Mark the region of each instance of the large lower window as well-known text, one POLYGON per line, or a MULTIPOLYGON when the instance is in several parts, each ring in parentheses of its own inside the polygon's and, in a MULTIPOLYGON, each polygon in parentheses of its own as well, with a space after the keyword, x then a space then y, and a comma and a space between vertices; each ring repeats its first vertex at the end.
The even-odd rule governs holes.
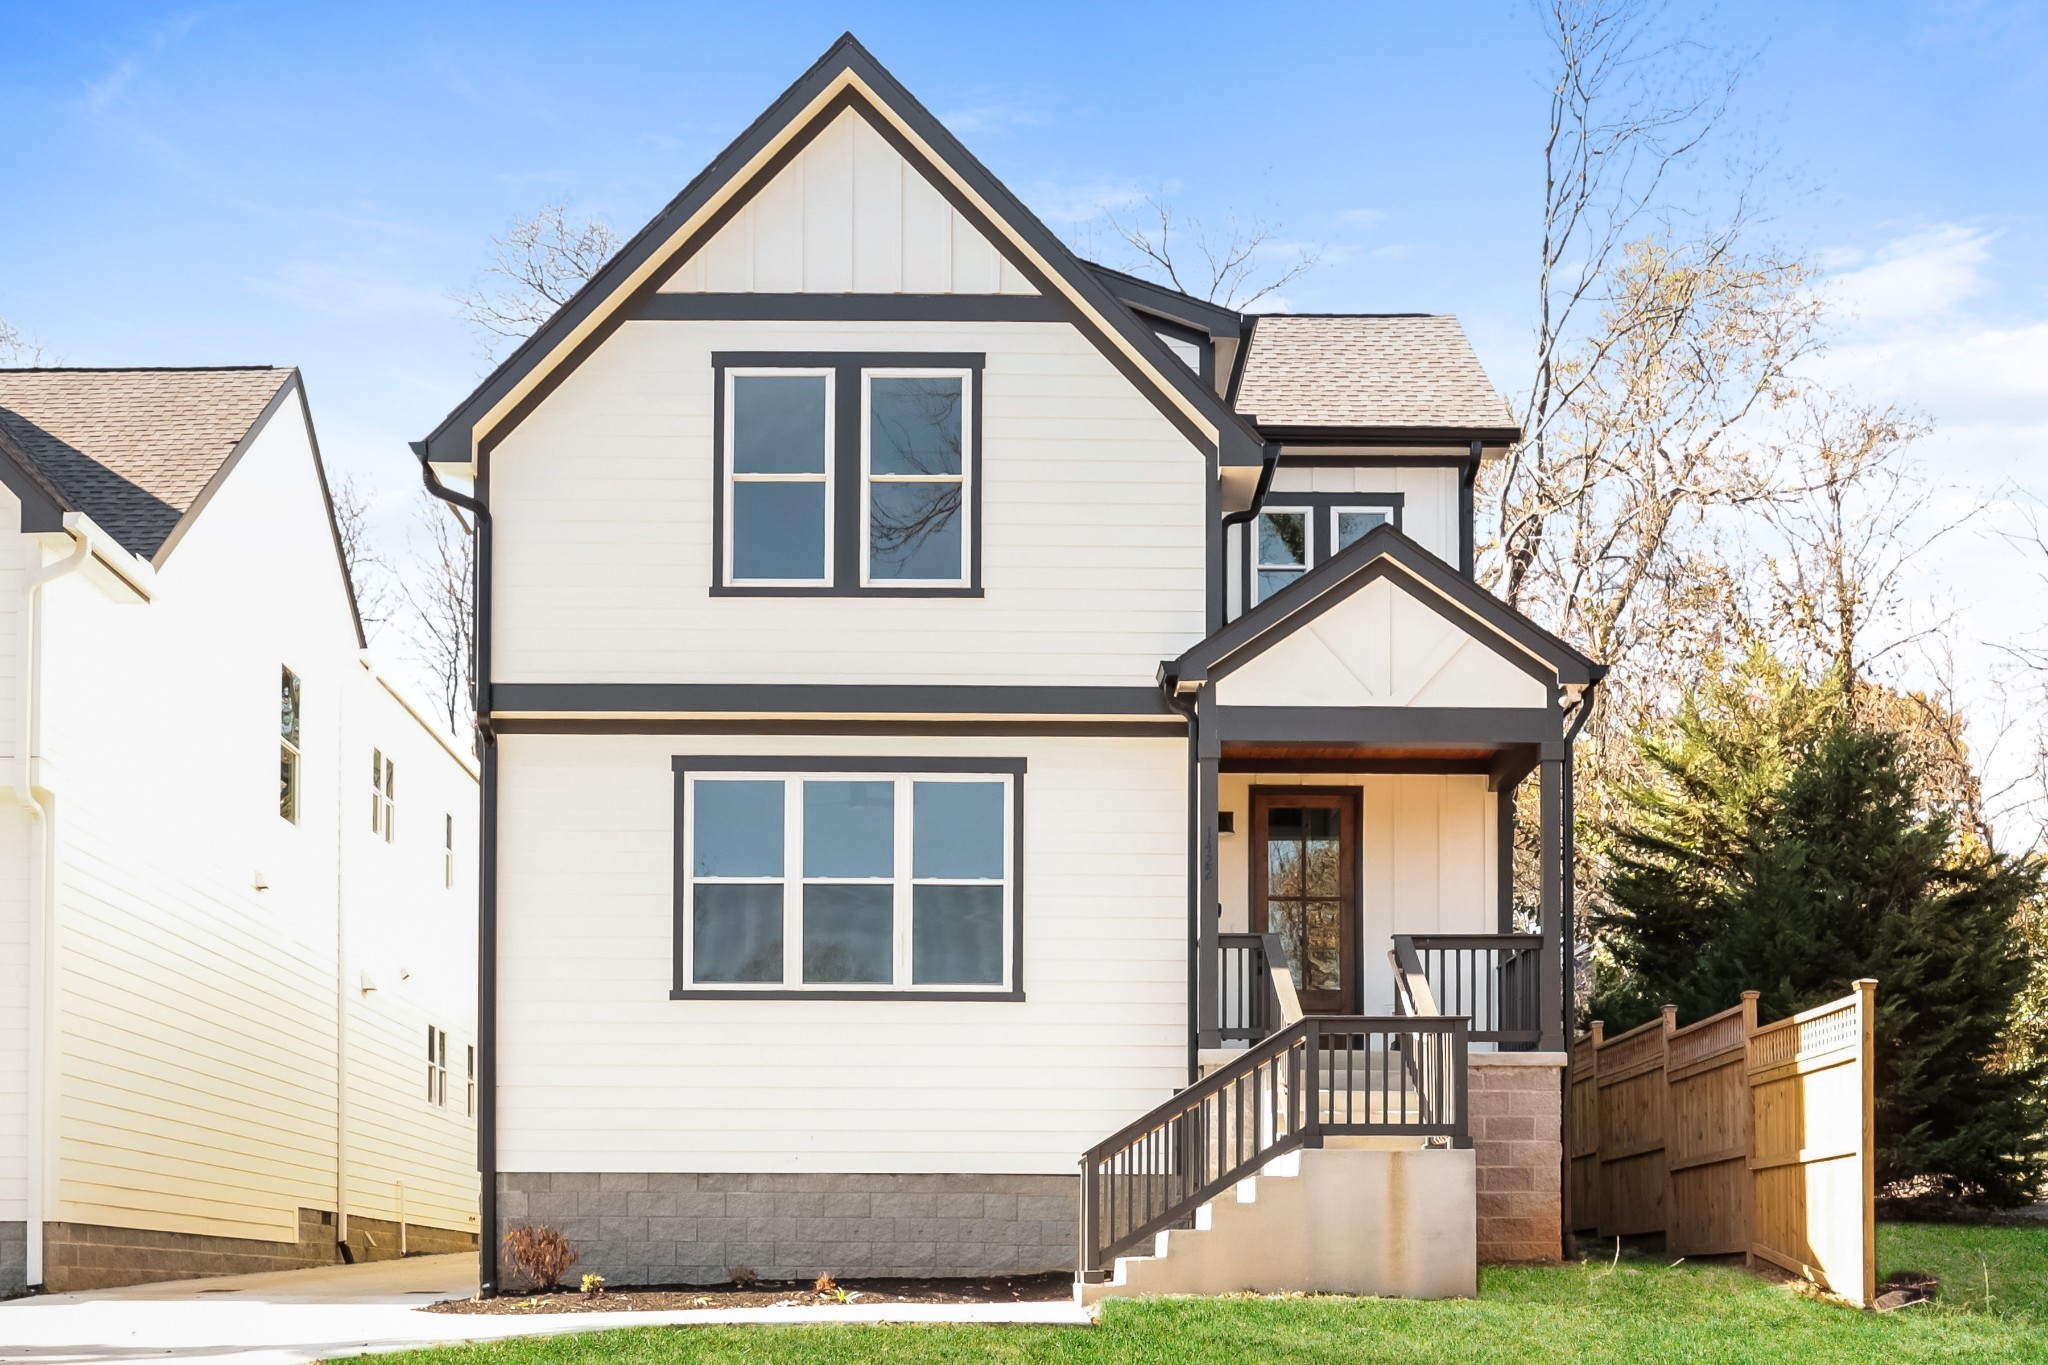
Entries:
POLYGON ((722 353, 714 357, 721 405, 714 592, 776 595, 890 593, 973 595, 979 592, 977 414, 982 357, 978 355, 722 353))
POLYGON ((1014 996, 1018 988, 1017 873, 1023 763, 1015 761, 898 760, 880 761, 678 759, 677 993, 789 993, 1014 996))

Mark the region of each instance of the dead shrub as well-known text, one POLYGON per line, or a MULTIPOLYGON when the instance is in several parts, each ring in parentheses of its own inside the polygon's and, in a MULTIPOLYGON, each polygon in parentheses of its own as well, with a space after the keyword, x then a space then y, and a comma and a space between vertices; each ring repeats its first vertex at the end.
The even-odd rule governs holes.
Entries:
POLYGON ((566 1235, 559 1230, 542 1225, 527 1225, 511 1229, 502 1240, 507 1254, 537 1292, 551 1292, 558 1287, 563 1276, 579 1258, 566 1235))

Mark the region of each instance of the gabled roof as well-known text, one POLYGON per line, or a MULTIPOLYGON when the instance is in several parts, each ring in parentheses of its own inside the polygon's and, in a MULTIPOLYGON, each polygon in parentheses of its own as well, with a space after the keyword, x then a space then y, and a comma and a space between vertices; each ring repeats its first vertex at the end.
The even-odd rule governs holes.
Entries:
POLYGON ((1424 596, 1494 636, 1507 653, 1553 672, 1560 686, 1596 684, 1608 670, 1503 603, 1392 526, 1384 523, 1185 652, 1180 658, 1161 665, 1162 678, 1185 686, 1221 676, 1292 633, 1295 629, 1366 584, 1391 573, 1401 575, 1424 596))
POLYGON ((1396 436, 1404 431, 1493 443, 1512 442, 1521 436, 1516 419, 1487 376, 1456 317, 1415 314, 1348 315, 1266 314, 1257 317, 1234 401, 1239 412, 1254 418, 1268 436, 1289 432, 1332 434, 1353 430, 1376 436, 1396 436))
POLYGON ((288 368, 236 367, 232 368, 0 370, 0 455, 19 467, 38 494, 63 510, 83 512, 134 555, 160 566, 205 497, 291 387, 297 372, 288 368))
POLYGON ((660 286, 662 279, 735 213, 748 196, 845 107, 854 107, 911 162, 929 171, 939 191, 1012 259, 1040 292, 1061 302, 1078 328, 1195 443, 1229 465, 1259 465, 1264 458, 1262 438, 1168 351, 1157 337, 849 33, 832 47, 469 396, 415 449, 426 462, 466 464, 497 441, 660 286))
POLYGON ((1222 305, 1198 298, 1167 286, 1090 261, 1084 263, 1101 279, 1113 295, 1130 307, 1209 334, 1212 339, 1241 336, 1247 320, 1246 316, 1222 305))

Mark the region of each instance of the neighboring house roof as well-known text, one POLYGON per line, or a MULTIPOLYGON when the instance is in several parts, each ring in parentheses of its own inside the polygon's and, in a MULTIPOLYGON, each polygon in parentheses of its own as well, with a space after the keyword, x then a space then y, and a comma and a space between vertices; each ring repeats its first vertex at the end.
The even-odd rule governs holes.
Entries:
POLYGON ((1264 458, 1259 434, 1203 384, 1127 307, 848 32, 496 369, 414 449, 425 462, 465 464, 507 432, 646 298, 745 201, 720 199, 736 183, 747 196, 771 179, 779 165, 844 107, 855 107, 913 163, 935 168, 934 184, 1045 293, 1059 301, 1079 328, 1182 430, 1228 465, 1257 466, 1264 458))
POLYGON ((1414 314, 1347 315, 1265 314, 1257 317, 1235 399, 1237 411, 1253 418, 1265 433, 1345 429, 1391 435, 1399 430, 1470 433, 1468 439, 1493 443, 1520 439, 1515 417, 1489 380, 1457 319, 1449 316, 1414 314))
POLYGON ((157 564, 169 553, 184 523, 287 390, 297 372, 287 367, 175 369, 52 369, 0 370, 0 454, 12 459, 62 509, 83 512, 134 555, 157 564))
POLYGON ((1162 678, 1183 684, 1216 678, 1258 654, 1364 584, 1390 572, 1399 573, 1471 624, 1484 627, 1503 643, 1555 673, 1559 685, 1591 685, 1603 678, 1608 670, 1485 591, 1390 524, 1384 524, 1301 576, 1185 652, 1179 659, 1161 665, 1162 678))

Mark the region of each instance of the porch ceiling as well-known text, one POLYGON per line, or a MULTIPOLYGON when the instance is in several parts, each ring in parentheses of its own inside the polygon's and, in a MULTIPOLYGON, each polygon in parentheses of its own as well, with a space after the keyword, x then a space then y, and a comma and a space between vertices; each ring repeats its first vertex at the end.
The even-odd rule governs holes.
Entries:
POLYGON ((1397 746, 1314 743, 1225 742, 1221 747, 1220 772, 1424 773, 1485 774, 1498 780, 1519 778, 1536 760, 1536 745, 1487 746, 1410 744, 1397 746))

